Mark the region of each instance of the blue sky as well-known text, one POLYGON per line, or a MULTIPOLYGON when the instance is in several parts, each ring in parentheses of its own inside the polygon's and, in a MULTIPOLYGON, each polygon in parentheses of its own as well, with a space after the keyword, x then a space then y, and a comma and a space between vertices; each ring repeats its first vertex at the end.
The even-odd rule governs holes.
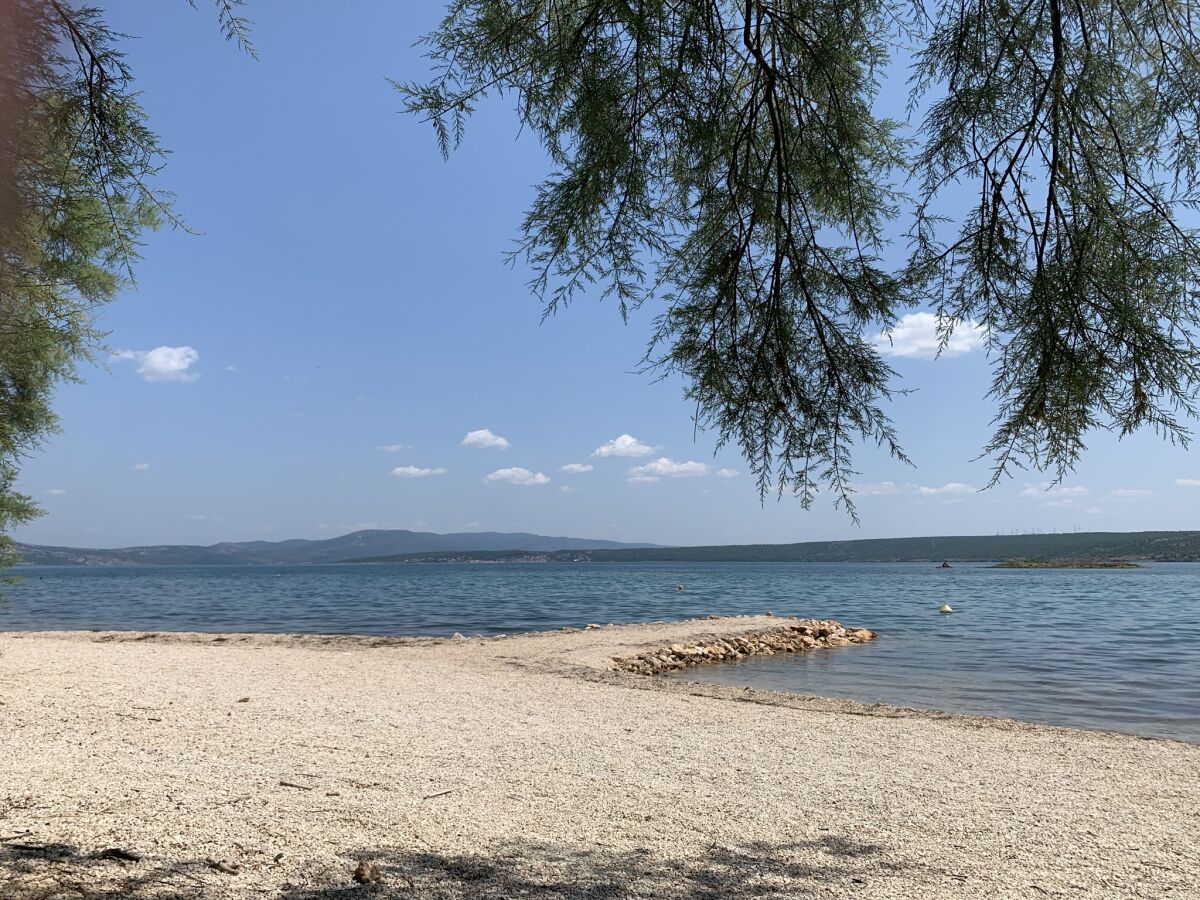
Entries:
POLYGON ((444 164, 428 127, 405 115, 384 78, 421 78, 426 66, 413 42, 436 23, 442 4, 366 2, 341 5, 253 0, 257 63, 221 40, 211 10, 176 0, 106 3, 110 22, 132 36, 126 47, 153 124, 172 153, 162 179, 194 234, 167 229, 147 237, 137 285, 102 313, 114 357, 57 396, 63 431, 26 463, 21 486, 45 505, 48 515, 16 533, 29 542, 97 546, 328 536, 365 526, 439 531, 513 530, 665 543, 775 542, 901 535, 1200 528, 1200 461, 1146 433, 1121 442, 1097 433, 1075 476, 1048 493, 1035 472, 981 493, 989 466, 973 459, 988 436, 988 361, 965 332, 957 354, 934 361, 923 357, 921 319, 897 337, 895 365, 913 394, 894 403, 893 414, 916 468, 902 466, 870 447, 859 453, 861 528, 822 498, 807 513, 790 497, 761 504, 743 461, 729 448, 714 456, 712 435, 695 431, 678 382, 636 374, 654 309, 643 310, 623 325, 615 307, 588 297, 541 325, 541 307, 525 286, 529 274, 502 261, 546 162, 503 100, 486 103, 472 121, 465 145, 444 164))

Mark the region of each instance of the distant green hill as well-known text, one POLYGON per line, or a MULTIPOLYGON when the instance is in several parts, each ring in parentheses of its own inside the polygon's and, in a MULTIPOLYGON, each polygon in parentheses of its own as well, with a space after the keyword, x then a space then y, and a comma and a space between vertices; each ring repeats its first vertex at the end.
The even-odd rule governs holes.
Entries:
POLYGON ((977 536, 948 536, 751 545, 574 550, 534 554, 517 550, 478 552, 422 552, 349 559, 345 561, 367 563, 453 561, 501 562, 548 561, 630 562, 641 561, 687 562, 694 561, 756 562, 941 562, 994 561, 1011 559, 1075 561, 1098 560, 1200 561, 1200 531, 1166 531, 1162 532, 1101 532, 1058 534, 977 536))
POLYGON ((323 540, 298 539, 279 541, 226 542, 207 546, 161 545, 108 549, 72 548, 17 544, 24 565, 77 565, 100 566, 156 565, 247 565, 316 564, 336 562, 355 557, 455 551, 530 551, 581 550, 646 546, 650 545, 520 533, 473 532, 453 534, 442 534, 396 530, 363 530, 323 540))

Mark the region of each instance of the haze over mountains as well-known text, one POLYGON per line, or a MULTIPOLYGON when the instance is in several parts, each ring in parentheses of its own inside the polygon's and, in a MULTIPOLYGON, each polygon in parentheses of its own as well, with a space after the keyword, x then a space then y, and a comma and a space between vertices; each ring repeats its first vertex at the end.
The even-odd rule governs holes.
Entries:
POLYGON ((1100 532, 1045 534, 917 537, 783 544, 675 547, 519 533, 478 532, 442 534, 396 530, 364 530, 325 540, 225 542, 207 546, 165 545, 107 549, 90 549, 19 545, 24 564, 113 566, 130 565, 297 565, 354 562, 378 563, 575 561, 580 562, 870 562, 989 561, 1015 559, 1200 561, 1200 531, 1100 532))
POLYGON ((72 548, 17 544, 24 565, 294 565, 332 563, 354 558, 448 551, 582 551, 587 550, 649 548, 656 545, 518 533, 477 532, 441 534, 403 530, 363 530, 325 540, 298 539, 279 541, 224 542, 207 546, 177 545, 157 545, 110 549, 72 548))

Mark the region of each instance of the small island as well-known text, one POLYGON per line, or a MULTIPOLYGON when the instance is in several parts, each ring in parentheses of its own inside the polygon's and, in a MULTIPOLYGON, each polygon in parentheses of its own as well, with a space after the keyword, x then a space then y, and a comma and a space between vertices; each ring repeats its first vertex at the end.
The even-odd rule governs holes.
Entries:
POLYGON ((1145 567, 1137 563, 1125 560, 1054 560, 1032 559, 1014 559, 999 562, 990 567, 1008 569, 1140 569, 1145 567))

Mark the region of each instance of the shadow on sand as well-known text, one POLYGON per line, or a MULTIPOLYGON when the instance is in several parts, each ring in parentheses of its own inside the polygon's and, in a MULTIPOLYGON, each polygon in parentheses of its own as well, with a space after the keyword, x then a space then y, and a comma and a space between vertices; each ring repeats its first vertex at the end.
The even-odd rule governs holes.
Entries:
POLYGON ((178 900, 235 895, 275 896, 283 900, 334 900, 338 898, 437 898, 441 900, 502 900, 617 900, 621 898, 659 898, 663 900, 733 900, 836 895, 868 897, 900 871, 886 848, 830 835, 819 839, 775 844, 753 843, 736 847, 714 846, 700 856, 682 859, 668 858, 647 848, 618 852, 518 843, 493 848, 487 853, 459 855, 417 850, 358 850, 282 870, 250 860, 236 876, 215 872, 201 859, 123 861, 97 858, 67 845, 0 845, 0 894, 7 900, 48 900, 73 897, 101 900, 178 900), (360 864, 379 880, 356 884, 351 875, 360 864))

